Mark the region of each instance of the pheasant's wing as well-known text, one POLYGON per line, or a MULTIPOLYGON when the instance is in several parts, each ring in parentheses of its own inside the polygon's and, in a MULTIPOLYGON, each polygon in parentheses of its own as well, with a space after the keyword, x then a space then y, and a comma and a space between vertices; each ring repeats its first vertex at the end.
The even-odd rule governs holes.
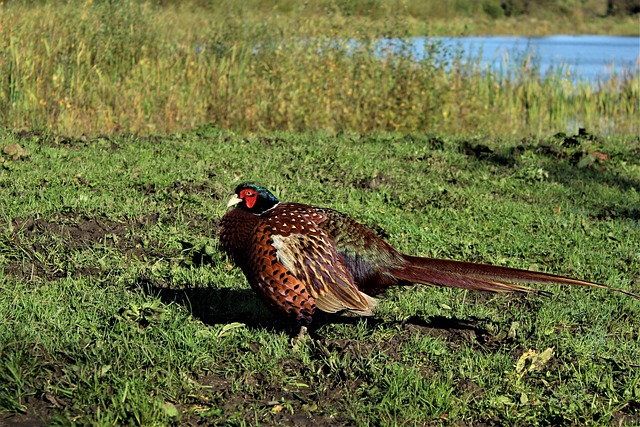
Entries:
POLYGON ((380 295, 390 286, 397 285, 399 281, 388 272, 405 265, 404 256, 370 229, 354 220, 341 212, 326 208, 315 208, 318 215, 314 219, 319 228, 326 232, 331 240, 335 242, 337 252, 341 257, 346 268, 361 291, 369 295, 380 295))
POLYGON ((347 266, 359 288, 370 294, 376 295, 387 287, 401 281, 439 286, 499 292, 509 291, 528 292, 534 289, 519 285, 519 283, 547 283, 579 285, 610 289, 640 299, 638 295, 628 291, 582 280, 531 271, 483 264, 431 258, 414 257, 402 254, 380 238, 372 231, 343 214, 337 211, 321 208, 322 217, 318 221, 319 226, 325 230, 336 243, 338 252, 342 255, 347 266))
POLYGON ((352 311, 362 315, 370 315, 376 303, 374 299, 359 291, 336 250, 335 244, 323 230, 316 228, 307 228, 304 233, 273 234, 271 237, 277 258, 300 282, 304 284, 315 299, 316 307, 323 311, 331 313, 346 310, 352 311))

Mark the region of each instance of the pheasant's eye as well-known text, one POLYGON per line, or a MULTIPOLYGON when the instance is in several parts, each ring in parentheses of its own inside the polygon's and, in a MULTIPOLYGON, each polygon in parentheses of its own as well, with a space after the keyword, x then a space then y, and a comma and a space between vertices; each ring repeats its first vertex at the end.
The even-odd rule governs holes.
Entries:
POLYGON ((255 194, 253 190, 249 189, 245 189, 240 192, 240 198, 253 197, 255 194))

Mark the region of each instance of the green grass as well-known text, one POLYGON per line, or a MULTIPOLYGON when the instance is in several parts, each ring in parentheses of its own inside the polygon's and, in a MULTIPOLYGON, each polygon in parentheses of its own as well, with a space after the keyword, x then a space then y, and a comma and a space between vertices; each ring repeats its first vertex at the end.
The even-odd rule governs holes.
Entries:
MULTIPOLYGON (((383 36, 434 35, 445 30, 416 29, 416 25, 444 26, 425 17, 438 16, 451 28, 485 19, 472 2, 458 2, 460 10, 441 10, 440 2, 422 2, 423 9, 416 10, 390 2, 326 2, 309 8, 282 1, 262 5, 231 2, 210 5, 166 6, 133 0, 125 2, 80 2, 24 4, 12 1, 0 8, 0 126, 9 129, 39 129, 72 136, 110 134, 183 132, 206 124, 242 132, 289 131, 369 132, 376 131, 508 135, 538 134, 561 131, 572 132, 581 126, 600 133, 636 135, 640 126, 639 75, 631 70, 619 70, 616 77, 596 85, 583 81, 575 83, 562 65, 540 79, 535 57, 511 58, 503 66, 510 72, 487 74, 478 62, 464 62, 465 52, 450 51, 435 43, 421 63, 397 53, 382 59, 375 55, 376 40, 383 36), (350 38, 361 41, 360 49, 352 49, 350 38), (448 22, 456 14, 463 21, 448 22)), ((584 10, 575 16, 567 11, 550 15, 570 22, 552 21, 551 28, 580 28, 576 21, 607 19, 590 15, 584 10)), ((524 24, 529 18, 538 29, 545 14, 539 9, 504 19, 524 34, 524 24)), ((487 26, 496 27, 493 18, 487 26)), ((637 33, 637 18, 632 23, 637 33)))
POLYGON ((126 137, 70 138, 35 132, 1 133, 0 216, 0 423, 75 425, 260 425, 494 425, 632 426, 640 423, 640 302, 620 294, 599 290, 546 286, 551 296, 496 295, 419 287, 392 290, 371 319, 334 317, 318 323, 309 339, 293 347, 291 337, 297 327, 273 316, 257 300, 241 275, 217 248, 217 222, 238 179, 261 181, 283 199, 333 207, 379 229, 393 245, 407 253, 492 263, 575 276, 639 292, 640 143, 636 137, 569 136, 518 138, 445 137, 421 134, 266 133, 255 136, 203 127, 189 133, 143 138, 126 137), (554 355, 546 362, 535 359, 552 347, 554 355))

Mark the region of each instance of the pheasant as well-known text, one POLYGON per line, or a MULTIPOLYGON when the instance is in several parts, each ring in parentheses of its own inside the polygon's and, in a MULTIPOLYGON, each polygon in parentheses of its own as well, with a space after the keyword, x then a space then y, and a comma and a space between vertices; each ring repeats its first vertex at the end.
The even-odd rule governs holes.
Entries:
POLYGON ((534 290, 521 283, 546 283, 580 285, 614 290, 639 299, 638 295, 619 289, 578 279, 519 269, 468 262, 411 256, 398 251, 371 230, 342 213, 332 209, 279 201, 270 191, 255 183, 242 183, 237 188, 227 207, 235 206, 222 217, 220 240, 223 249, 237 266, 241 268, 249 283, 266 305, 278 312, 296 318, 303 328, 310 323, 318 310, 328 313, 347 311, 361 315, 371 315, 376 306, 376 297, 390 286, 416 284, 498 292, 528 292, 534 290))

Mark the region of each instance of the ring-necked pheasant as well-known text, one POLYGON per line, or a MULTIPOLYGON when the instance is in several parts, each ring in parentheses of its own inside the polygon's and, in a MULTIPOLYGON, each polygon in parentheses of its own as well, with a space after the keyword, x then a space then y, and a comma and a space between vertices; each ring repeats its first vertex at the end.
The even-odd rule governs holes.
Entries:
POLYGON ((220 239, 223 249, 242 270, 251 286, 266 304, 277 311, 295 317, 303 326, 311 321, 316 310, 333 313, 345 310, 362 315, 370 315, 377 304, 374 297, 390 286, 417 283, 429 285, 498 292, 527 292, 533 289, 514 283, 546 283, 580 285, 611 289, 640 299, 637 295, 626 291, 582 280, 525 270, 467 262, 410 256, 399 252, 369 229, 340 212, 331 209, 295 203, 280 202, 273 194, 263 187, 252 183, 238 185, 228 207, 235 206, 222 217, 220 239))

